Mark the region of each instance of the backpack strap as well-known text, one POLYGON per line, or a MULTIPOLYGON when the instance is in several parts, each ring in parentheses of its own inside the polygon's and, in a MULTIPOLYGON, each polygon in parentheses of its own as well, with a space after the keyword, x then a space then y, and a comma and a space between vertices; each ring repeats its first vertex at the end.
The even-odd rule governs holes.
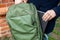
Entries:
POLYGON ((45 12, 39 11, 38 10, 38 14, 40 22, 40 24, 43 32, 44 34, 48 21, 44 22, 46 21, 43 21, 42 16, 43 16, 45 12))

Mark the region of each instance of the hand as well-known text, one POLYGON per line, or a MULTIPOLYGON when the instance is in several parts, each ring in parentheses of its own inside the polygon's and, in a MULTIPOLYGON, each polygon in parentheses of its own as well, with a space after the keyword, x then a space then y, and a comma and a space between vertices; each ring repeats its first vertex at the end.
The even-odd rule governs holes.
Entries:
POLYGON ((42 18, 44 21, 48 21, 52 19, 56 16, 56 14, 54 10, 49 10, 45 13, 44 14, 42 18))
POLYGON ((27 3, 28 0, 15 0, 15 4, 23 3, 27 3))

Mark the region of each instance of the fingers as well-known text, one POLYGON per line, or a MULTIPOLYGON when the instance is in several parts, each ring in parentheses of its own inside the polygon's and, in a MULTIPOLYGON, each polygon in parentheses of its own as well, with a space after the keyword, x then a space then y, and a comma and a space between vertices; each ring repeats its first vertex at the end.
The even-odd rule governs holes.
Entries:
POLYGON ((48 21, 50 17, 50 16, 49 12, 47 12, 43 15, 42 19, 45 21, 48 21))
POLYGON ((42 18, 44 21, 48 21, 52 19, 56 16, 56 12, 55 14, 54 10, 48 10, 43 16, 42 18))
POLYGON ((48 14, 44 20, 47 21, 49 20, 50 16, 48 14))

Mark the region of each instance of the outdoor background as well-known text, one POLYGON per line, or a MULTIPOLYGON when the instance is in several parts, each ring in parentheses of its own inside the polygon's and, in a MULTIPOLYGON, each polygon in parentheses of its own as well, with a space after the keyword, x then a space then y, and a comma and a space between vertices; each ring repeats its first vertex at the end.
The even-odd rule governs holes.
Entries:
MULTIPOLYGON (((49 35, 49 40, 60 40, 60 17, 56 21, 55 27, 52 33, 49 35)), ((7 7, 7 6, 10 6, 14 4, 14 1, 13 0, 0 0, 0 8, 7 7)), ((12 37, 8 37, 8 38, 7 37, 2 37, 2 38, 0 38, 0 40, 12 40, 12 37)), ((0 16, 1 19, 0 20, 2 19, 5 22, 3 19, 5 19, 5 16, 0 16)), ((6 26, 3 25, 5 28, 6 26)), ((1 21, 0 22, 1 22, 1 21)), ((0 25, 1 25, 1 24, 0 25)))
POLYGON ((60 40, 60 16, 56 21, 55 27, 53 31, 49 36, 49 40, 60 40))

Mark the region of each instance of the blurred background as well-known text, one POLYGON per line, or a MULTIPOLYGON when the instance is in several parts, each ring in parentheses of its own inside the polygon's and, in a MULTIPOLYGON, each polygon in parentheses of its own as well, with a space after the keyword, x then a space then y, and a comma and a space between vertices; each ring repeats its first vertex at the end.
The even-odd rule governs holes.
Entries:
MULTIPOLYGON (((9 27, 7 23, 5 18, 6 14, 5 12, 1 13, 0 14, 0 28, 3 27, 2 31, 6 29, 7 30, 9 30, 9 31, 7 31, 7 33, 9 36, 4 37, 0 37, 0 40, 12 40, 12 36, 11 35, 9 27)), ((60 40, 60 16, 56 21, 55 27, 53 31, 49 36, 49 40, 60 40)), ((14 4, 15 2, 12 0, 0 0, 0 11, 3 11, 1 10, 5 11, 7 10, 3 10, 6 9, 6 7, 8 7, 14 4)), ((0 36, 1 36, 1 35, 0 34, 0 36)))

